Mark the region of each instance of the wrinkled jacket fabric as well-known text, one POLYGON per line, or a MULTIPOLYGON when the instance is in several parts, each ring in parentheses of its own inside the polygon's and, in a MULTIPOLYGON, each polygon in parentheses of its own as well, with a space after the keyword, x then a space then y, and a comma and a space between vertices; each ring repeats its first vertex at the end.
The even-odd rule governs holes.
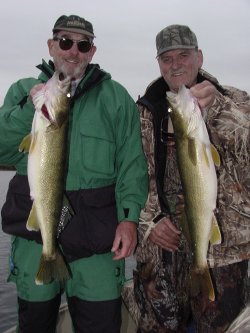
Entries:
MULTIPOLYGON (((222 235, 222 244, 208 247, 208 262, 210 267, 227 265, 250 258, 250 198, 249 194, 250 184, 249 162, 250 148, 249 126, 250 122, 250 98, 247 93, 232 87, 221 87, 216 79, 206 72, 201 70, 198 77, 198 82, 208 80, 216 86, 219 92, 212 106, 203 113, 211 141, 215 146, 220 154, 221 164, 217 169, 218 185, 218 195, 216 215, 222 235)), ((144 150, 149 164, 150 194, 141 215, 141 222, 139 228, 140 241, 136 253, 137 261, 143 263, 154 262, 156 271, 162 259, 162 250, 147 239, 150 229, 150 224, 155 223, 154 219, 163 212, 170 217, 178 227, 180 215, 178 210, 183 204, 183 198, 175 154, 168 154, 160 144, 161 131, 160 124, 167 107, 166 96, 167 86, 162 77, 152 83, 148 88, 144 96, 138 101, 141 120, 142 133, 144 150), (166 152, 167 163, 163 171, 162 157, 166 152), (174 198, 166 194, 171 191, 176 194, 174 198), (156 120, 156 111, 161 119, 156 120)), ((184 238, 183 244, 184 252, 189 250, 184 238)))

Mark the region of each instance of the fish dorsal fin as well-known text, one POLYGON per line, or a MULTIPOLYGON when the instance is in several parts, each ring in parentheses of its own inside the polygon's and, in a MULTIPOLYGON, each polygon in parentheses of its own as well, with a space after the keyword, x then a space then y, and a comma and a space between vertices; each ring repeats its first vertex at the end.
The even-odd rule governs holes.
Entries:
POLYGON ((29 215, 26 226, 27 230, 32 231, 39 231, 40 229, 38 221, 37 211, 36 210, 36 206, 34 202, 33 204, 29 215))
POLYGON ((215 165, 218 167, 219 167, 221 163, 219 154, 217 150, 213 144, 210 145, 211 153, 212 157, 215 165))
POLYGON ((216 218, 214 214, 213 213, 212 220, 211 233, 210 237, 210 241, 211 245, 214 245, 221 244, 221 234, 216 218))
POLYGON ((194 165, 197 165, 197 151, 195 143, 195 140, 191 138, 188 138, 188 155, 191 161, 194 165))
POLYGON ((29 134, 25 136, 21 142, 19 146, 19 151, 22 152, 29 152, 30 147, 32 138, 32 136, 33 135, 29 134))

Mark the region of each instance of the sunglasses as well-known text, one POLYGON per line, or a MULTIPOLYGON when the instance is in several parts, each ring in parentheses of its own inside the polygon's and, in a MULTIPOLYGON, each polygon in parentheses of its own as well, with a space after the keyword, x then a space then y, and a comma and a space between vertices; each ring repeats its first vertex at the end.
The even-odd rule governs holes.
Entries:
POLYGON ((53 40, 55 41, 59 41, 59 46, 62 50, 66 51, 71 49, 74 43, 76 43, 78 48, 79 52, 84 53, 86 53, 90 51, 90 50, 93 45, 90 41, 86 40, 74 40, 69 38, 63 37, 54 37, 53 40))

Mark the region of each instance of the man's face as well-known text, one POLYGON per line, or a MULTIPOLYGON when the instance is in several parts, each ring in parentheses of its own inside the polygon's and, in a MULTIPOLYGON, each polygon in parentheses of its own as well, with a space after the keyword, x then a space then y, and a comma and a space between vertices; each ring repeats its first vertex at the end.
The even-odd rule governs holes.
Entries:
MULTIPOLYGON (((60 44, 60 40, 58 39, 57 40, 49 39, 48 42, 49 51, 50 55, 53 59, 56 71, 62 72, 65 76, 69 76, 75 79, 81 78, 85 72, 87 66, 91 61, 94 54, 96 50, 96 46, 92 45, 89 51, 85 53, 79 51, 78 46, 76 42, 74 42, 71 48, 67 50, 61 49, 60 44)), ((89 40, 87 36, 78 33, 74 33, 63 31, 59 31, 56 35, 57 38, 63 38, 62 37, 76 41, 89 40)))
POLYGON ((203 58, 201 50, 191 49, 177 49, 168 51, 162 54, 158 57, 158 61, 160 69, 161 74, 165 80, 169 87, 172 92, 177 92, 180 86, 184 84, 189 87, 193 86, 196 82, 198 72, 201 67, 203 62, 203 58))

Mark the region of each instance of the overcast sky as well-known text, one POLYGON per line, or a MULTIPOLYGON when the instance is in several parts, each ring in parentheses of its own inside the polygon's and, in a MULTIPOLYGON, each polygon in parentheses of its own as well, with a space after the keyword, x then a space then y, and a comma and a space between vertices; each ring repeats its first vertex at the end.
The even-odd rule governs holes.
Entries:
POLYGON ((105 70, 111 73, 112 77, 125 86, 134 99, 145 91, 146 86, 159 75, 158 65, 156 60, 155 37, 160 30, 171 24, 186 24, 196 33, 200 47, 203 51, 204 59, 203 68, 218 78, 221 84, 233 85, 250 93, 250 0, 88 0, 44 0, 40 1, 22 0, 1 1, 0 10, 1 49, 0 54, 0 106, 11 83, 23 77, 36 76, 40 73, 36 68, 42 58, 48 60, 47 40, 51 35, 51 31, 55 21, 62 14, 75 14, 83 17, 92 22, 96 36, 95 43, 98 48, 92 62, 97 63, 105 70))

